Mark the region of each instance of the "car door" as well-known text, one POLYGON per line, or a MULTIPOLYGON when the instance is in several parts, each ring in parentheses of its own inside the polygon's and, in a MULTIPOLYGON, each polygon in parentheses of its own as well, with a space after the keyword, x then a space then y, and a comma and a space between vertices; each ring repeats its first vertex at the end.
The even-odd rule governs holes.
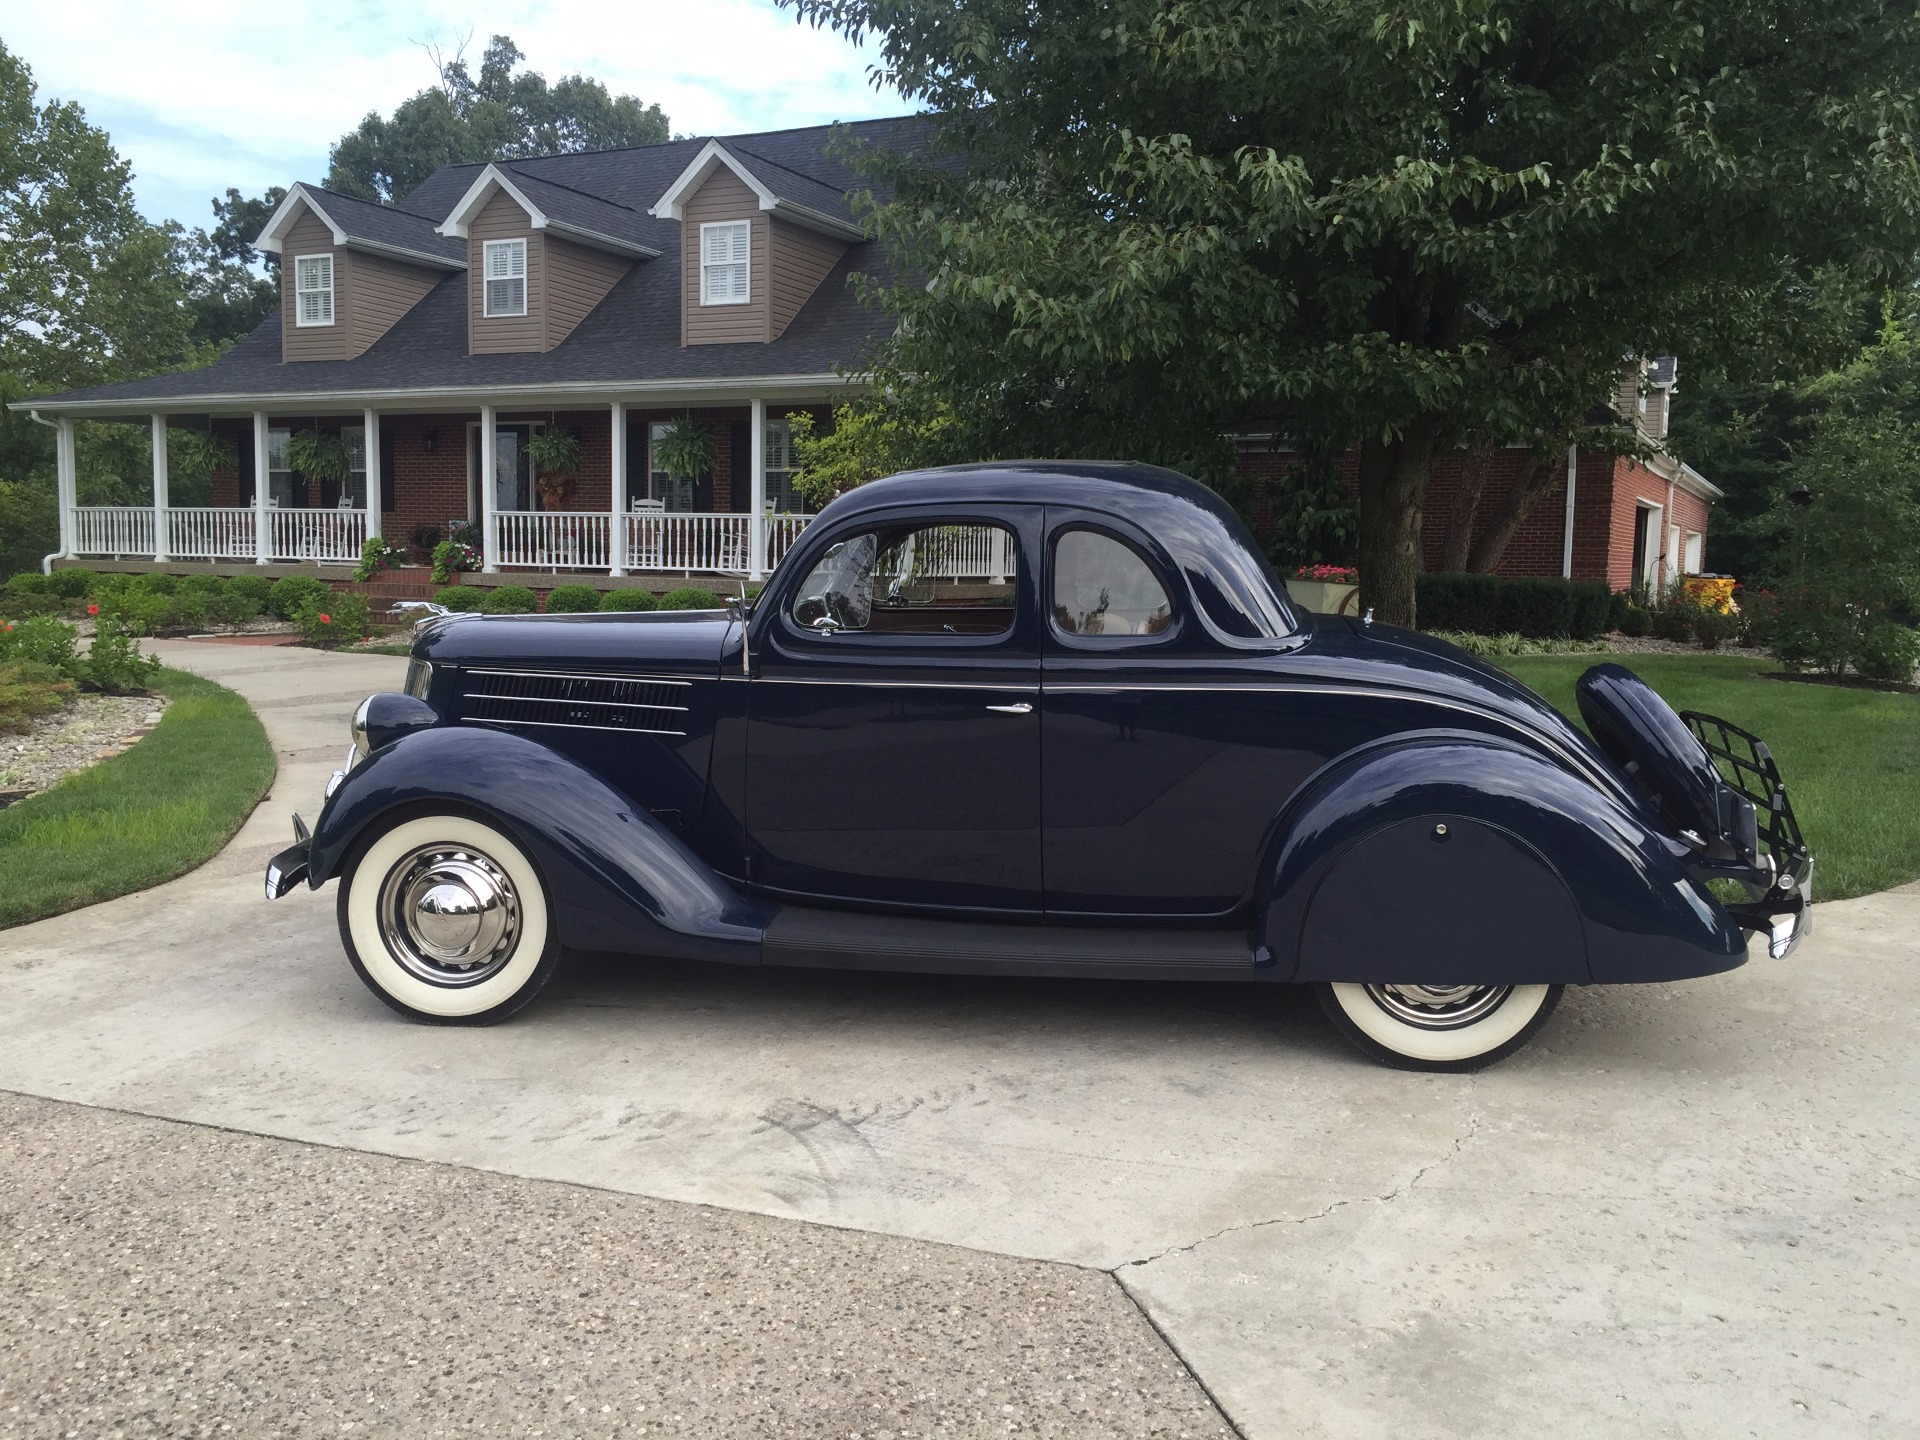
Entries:
POLYGON ((805 900, 938 910, 1032 913, 1042 908, 1038 594, 1030 556, 1041 508, 1015 505, 933 511, 922 508, 863 517, 830 534, 811 535, 794 559, 805 571, 757 628, 749 693, 745 799, 749 879, 757 887, 805 900))
POLYGON ((1170 561, 1149 536, 1113 516, 1049 507, 1047 519, 1043 665, 1044 843, 1048 914, 1071 920, 1128 916, 1196 919, 1226 915, 1243 901, 1274 818, 1291 792, 1322 760, 1310 724, 1318 709, 1277 688, 1247 663, 1254 652, 1223 651, 1208 638, 1170 561))

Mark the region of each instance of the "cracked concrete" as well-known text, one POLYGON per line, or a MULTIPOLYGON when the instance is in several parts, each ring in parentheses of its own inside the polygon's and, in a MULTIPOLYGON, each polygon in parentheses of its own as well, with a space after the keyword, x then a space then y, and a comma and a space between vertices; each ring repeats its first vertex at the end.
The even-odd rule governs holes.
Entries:
MULTIPOLYGON (((343 741, 348 704, 328 701, 262 710, 284 766, 271 801, 224 854, 191 878, 0 938, 0 1087, 260 1133, 1071 1263, 1111 1272, 1249 1437, 1534 1435, 1544 1421, 1579 1435, 1920 1435, 1915 1179, 1920 1107, 1920 887, 1822 908, 1819 932, 1800 954, 1688 985, 1572 991, 1533 1049, 1478 1077, 1403 1075, 1364 1063, 1329 1031, 1308 996, 1285 990, 750 971, 579 958, 540 1004, 510 1025, 482 1032, 408 1027, 365 993, 339 953, 329 892, 263 905, 257 875, 296 805, 309 811, 343 741)), ((269 701, 393 685, 402 662, 169 645, 167 656, 269 701)))

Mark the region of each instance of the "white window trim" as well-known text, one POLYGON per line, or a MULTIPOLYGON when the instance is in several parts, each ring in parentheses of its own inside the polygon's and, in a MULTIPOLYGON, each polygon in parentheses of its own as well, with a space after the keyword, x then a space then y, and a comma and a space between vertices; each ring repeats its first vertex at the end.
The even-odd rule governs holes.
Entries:
POLYGON ((745 305, 752 302, 751 272, 752 222, 745 219, 702 223, 700 227, 699 248, 700 280, 700 305, 707 306, 745 305), (744 264, 745 284, 740 294, 716 298, 711 295, 708 281, 710 266, 707 256, 707 237, 709 232, 720 230, 734 231, 745 230, 747 237, 747 252, 745 261, 719 262, 727 265, 744 264))
POLYGON ((483 302, 483 318, 518 318, 527 316, 529 298, 527 241, 523 238, 483 241, 482 272, 483 302), (495 309, 492 304, 492 281, 520 279, 520 308, 516 310, 495 309), (499 249, 514 248, 519 258, 518 274, 493 275, 492 255, 499 249))
POLYGON ((330 253, 294 256, 294 311, 296 328, 324 328, 334 325, 336 312, 334 288, 335 273, 334 256, 330 253), (300 282, 302 267, 312 261, 326 261, 326 286, 302 289, 300 282), (309 294, 324 294, 326 319, 307 320, 304 316, 302 297, 309 294))

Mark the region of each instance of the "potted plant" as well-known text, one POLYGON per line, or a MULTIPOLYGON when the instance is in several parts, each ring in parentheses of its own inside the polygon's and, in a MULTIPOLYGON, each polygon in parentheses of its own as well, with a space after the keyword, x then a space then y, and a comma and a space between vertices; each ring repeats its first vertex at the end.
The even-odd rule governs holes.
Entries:
POLYGON ((536 483, 543 500, 550 505, 555 505, 564 499, 581 462, 581 448, 578 439, 567 430, 550 425, 528 438, 527 453, 537 475, 536 483))
POLYGON ((710 429, 693 421, 690 413, 668 425, 654 442, 653 459, 655 467, 675 480, 693 482, 712 469, 716 456, 715 437, 710 429))
POLYGON ((312 480, 338 485, 344 483, 351 473, 351 459, 345 443, 337 433, 322 432, 304 428, 289 435, 286 454, 289 467, 312 480))
POLYGON ((1312 612, 1333 614, 1352 614, 1357 612, 1358 598, 1358 572, 1351 567, 1323 564, 1300 565, 1285 582, 1290 598, 1312 612))

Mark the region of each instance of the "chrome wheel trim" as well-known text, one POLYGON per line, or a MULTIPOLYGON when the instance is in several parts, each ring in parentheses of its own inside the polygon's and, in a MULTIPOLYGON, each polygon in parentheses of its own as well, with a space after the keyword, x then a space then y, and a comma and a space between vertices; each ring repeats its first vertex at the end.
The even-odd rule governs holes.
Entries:
POLYGON ((1505 1003, 1515 987, 1462 985, 1444 986, 1367 984, 1364 988, 1368 997, 1379 1009, 1398 1022, 1423 1030, 1451 1030, 1463 1028, 1486 1018, 1505 1003))
POLYGON ((440 989, 462 989, 482 983, 500 972, 512 960, 522 935, 521 901, 511 878, 490 856, 470 846, 441 843, 415 847, 389 868, 381 884, 377 915, 381 935, 392 958, 410 975, 440 989))

